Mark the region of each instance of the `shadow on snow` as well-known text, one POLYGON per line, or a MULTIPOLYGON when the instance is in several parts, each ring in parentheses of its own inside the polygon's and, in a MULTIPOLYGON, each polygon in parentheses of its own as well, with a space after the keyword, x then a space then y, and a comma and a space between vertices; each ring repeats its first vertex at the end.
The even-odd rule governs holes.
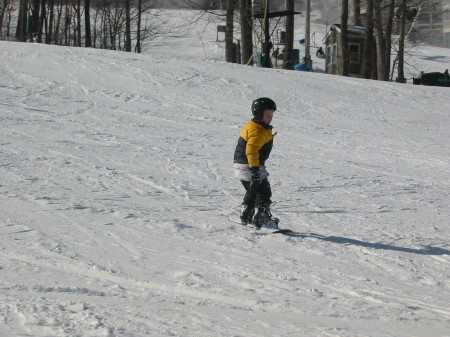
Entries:
POLYGON ((292 237, 307 238, 314 238, 329 242, 347 245, 351 245, 358 246, 375 249, 396 251, 424 255, 450 255, 450 250, 445 249, 437 247, 427 246, 422 247, 424 248, 411 248, 399 247, 391 245, 380 243, 372 243, 354 239, 344 237, 332 236, 325 236, 320 234, 312 233, 307 233, 291 232, 287 234, 292 237))

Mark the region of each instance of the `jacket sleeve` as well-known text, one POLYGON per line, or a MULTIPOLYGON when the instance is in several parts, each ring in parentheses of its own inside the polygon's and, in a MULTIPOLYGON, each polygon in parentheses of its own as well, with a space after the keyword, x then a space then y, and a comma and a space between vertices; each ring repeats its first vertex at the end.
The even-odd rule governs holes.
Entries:
POLYGON ((249 132, 248 137, 246 148, 246 154, 249 165, 251 167, 260 165, 259 151, 263 147, 264 143, 264 138, 263 136, 262 138, 258 131, 254 129, 249 132))

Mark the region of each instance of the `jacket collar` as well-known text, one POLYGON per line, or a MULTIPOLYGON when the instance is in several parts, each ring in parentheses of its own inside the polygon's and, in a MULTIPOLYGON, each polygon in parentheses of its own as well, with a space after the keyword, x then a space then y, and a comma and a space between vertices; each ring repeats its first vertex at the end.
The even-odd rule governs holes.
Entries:
POLYGON ((273 127, 273 126, 258 120, 255 118, 253 118, 252 121, 255 122, 255 123, 260 125, 267 129, 272 129, 273 127))

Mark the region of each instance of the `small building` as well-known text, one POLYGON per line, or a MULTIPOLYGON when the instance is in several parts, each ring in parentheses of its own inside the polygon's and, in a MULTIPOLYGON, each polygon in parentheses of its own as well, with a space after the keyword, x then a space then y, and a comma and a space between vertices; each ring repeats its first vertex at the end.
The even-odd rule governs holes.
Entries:
MULTIPOLYGON (((325 37, 325 44, 326 48, 325 53, 326 57, 325 72, 329 74, 342 75, 343 73, 343 66, 341 52, 341 29, 339 24, 335 24, 331 26, 330 30, 325 37)), ((364 43, 365 32, 363 27, 348 25, 348 47, 350 62, 350 76, 355 77, 360 77, 362 62, 362 55, 364 43)))

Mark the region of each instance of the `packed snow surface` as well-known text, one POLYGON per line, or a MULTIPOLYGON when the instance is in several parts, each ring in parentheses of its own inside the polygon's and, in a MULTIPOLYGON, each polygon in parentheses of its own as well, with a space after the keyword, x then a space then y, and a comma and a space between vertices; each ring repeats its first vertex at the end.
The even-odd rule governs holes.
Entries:
MULTIPOLYGON (((228 64, 215 60, 158 53, 140 54, 9 42, 0 42, 0 336, 193 336, 259 337, 263 336, 414 337, 450 337, 450 119, 449 88, 426 87, 228 64), (233 153, 242 126, 250 119, 251 101, 264 95, 273 98, 279 106, 272 124, 277 134, 268 167, 275 203, 271 211, 281 219, 281 227, 294 230, 291 236, 249 230, 226 220, 237 216, 244 189, 233 176, 233 153)), ((443 54, 443 61, 449 63, 450 54, 443 54)))

